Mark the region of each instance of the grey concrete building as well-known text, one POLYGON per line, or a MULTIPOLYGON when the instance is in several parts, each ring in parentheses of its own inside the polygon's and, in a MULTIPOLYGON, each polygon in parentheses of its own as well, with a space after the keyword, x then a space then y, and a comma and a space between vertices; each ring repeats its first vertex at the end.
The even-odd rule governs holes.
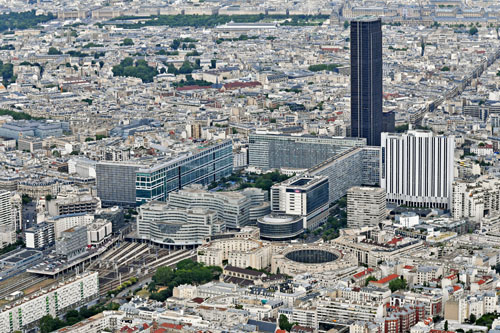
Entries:
POLYGON ((347 219, 348 227, 353 228, 357 228, 367 226, 376 226, 384 220, 386 216, 386 194, 384 189, 377 187, 360 187, 356 186, 349 189, 347 193, 347 219))
POLYGON ((69 229, 63 232, 60 238, 56 240, 56 253, 69 259, 72 259, 80 256, 84 254, 87 246, 88 241, 87 236, 87 226, 78 226, 69 229))
POLYGON ((264 170, 273 169, 284 167, 295 168, 309 168, 320 163, 333 156, 354 147, 361 147, 366 146, 366 139, 362 138, 328 137, 319 137, 311 135, 303 135, 299 136, 273 133, 257 133, 249 135, 249 165, 260 168, 264 170))

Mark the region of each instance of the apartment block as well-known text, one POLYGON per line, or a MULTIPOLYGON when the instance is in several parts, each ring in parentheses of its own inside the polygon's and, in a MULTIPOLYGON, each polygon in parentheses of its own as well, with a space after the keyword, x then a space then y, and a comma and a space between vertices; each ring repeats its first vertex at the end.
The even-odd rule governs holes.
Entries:
POLYGON ((384 189, 372 187, 351 187, 347 193, 347 219, 348 227, 353 228, 358 228, 366 226, 378 226, 386 217, 386 194, 384 189))
POLYGON ((35 327, 38 320, 47 314, 56 317, 64 313, 68 310, 79 305, 83 305, 97 297, 99 289, 98 272, 86 272, 43 289, 7 305, 3 306, 0 313, 0 328, 2 332, 11 332, 35 327))

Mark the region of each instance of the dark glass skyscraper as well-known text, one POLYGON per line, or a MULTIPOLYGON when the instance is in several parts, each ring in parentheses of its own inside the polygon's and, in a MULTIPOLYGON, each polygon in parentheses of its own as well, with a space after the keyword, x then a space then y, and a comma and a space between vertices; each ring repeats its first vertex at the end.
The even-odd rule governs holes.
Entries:
POLYGON ((382 91, 383 80, 382 75, 383 71, 382 54, 382 43, 381 18, 362 18, 351 21, 351 36, 350 40, 351 60, 351 136, 367 138, 367 145, 380 146, 383 119, 382 108, 382 91))

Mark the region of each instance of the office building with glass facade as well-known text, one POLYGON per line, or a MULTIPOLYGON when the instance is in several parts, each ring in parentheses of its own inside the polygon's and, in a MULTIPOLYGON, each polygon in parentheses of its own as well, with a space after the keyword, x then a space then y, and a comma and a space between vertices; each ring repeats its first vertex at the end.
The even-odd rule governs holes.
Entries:
POLYGON ((328 213, 329 193, 328 178, 319 176, 301 176, 293 177, 271 187, 271 210, 274 212, 280 212, 289 215, 296 215, 303 216, 303 229, 314 229, 326 220, 328 213))
POLYGON ((98 195, 101 199, 104 206, 116 205, 127 206, 137 205, 154 200, 159 201, 167 201, 168 193, 182 188, 187 185, 195 183, 205 185, 209 184, 231 174, 233 168, 232 145, 231 141, 225 141, 218 144, 192 152, 179 154, 177 157, 166 160, 157 159, 149 161, 137 161, 117 162, 101 161, 97 163, 96 170, 98 195))
POLYGON ((257 226, 259 227, 261 238, 271 240, 286 240, 294 238, 303 233, 305 229, 313 230, 326 221, 329 214, 329 190, 327 177, 313 176, 299 176, 295 176, 271 187, 271 214, 262 217, 257 220, 257 226))
POLYGON ((382 100, 383 84, 382 39, 381 18, 362 17, 351 21, 350 42, 351 58, 350 56, 351 67, 351 137, 367 138, 367 144, 373 146, 380 146, 383 123, 383 98, 382 100))

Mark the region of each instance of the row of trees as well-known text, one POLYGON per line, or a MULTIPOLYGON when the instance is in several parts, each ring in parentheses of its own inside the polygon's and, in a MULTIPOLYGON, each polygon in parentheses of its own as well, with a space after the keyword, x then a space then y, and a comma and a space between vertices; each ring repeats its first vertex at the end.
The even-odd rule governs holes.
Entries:
POLYGON ((138 282, 138 279, 135 277, 131 277, 116 288, 116 289, 108 291, 108 296, 115 295, 115 296, 121 292, 122 291, 138 282))
POLYGON ((39 327, 42 333, 49 333, 64 327, 73 325, 85 319, 107 310, 119 310, 119 304, 112 302, 106 305, 104 304, 98 304, 90 308, 82 307, 79 311, 75 310, 68 311, 65 316, 65 321, 58 318, 54 318, 49 315, 42 317, 39 324, 39 327))
POLYGON ((34 117, 33 117, 27 113, 9 110, 4 109, 0 109, 0 116, 7 115, 12 116, 14 120, 33 120, 31 119, 38 120, 42 119, 44 118, 34 117))
POLYGON ((315 72, 322 71, 333 71, 337 68, 341 66, 342 65, 336 64, 318 64, 316 65, 310 65, 308 68, 308 70, 315 72))
POLYGON ((319 228, 313 231, 315 236, 321 235, 321 237, 324 241, 328 241, 337 238, 339 235, 339 230, 347 226, 347 214, 345 210, 347 203, 346 197, 341 197, 336 203, 337 207, 332 211, 325 224, 319 228))
POLYGON ((31 11, 23 12, 12 12, 0 15, 0 32, 8 30, 18 30, 34 28, 36 26, 40 23, 44 23, 53 19, 56 19, 54 15, 50 13, 46 15, 36 15, 35 9, 31 11))
POLYGON ((10 84, 15 82, 17 78, 13 71, 13 65, 10 63, 4 63, 0 60, 0 75, 3 79, 2 83, 3 83, 4 86, 8 86, 10 84))
POLYGON ((190 259, 186 259, 177 263, 175 270, 167 266, 158 268, 153 277, 151 282, 148 287, 149 291, 152 292, 150 296, 151 299, 159 301, 164 301, 172 295, 173 288, 182 284, 201 284, 206 283, 218 278, 222 272, 221 268, 217 266, 206 266, 202 263, 196 262, 190 259))
POLYGON ((291 20, 287 20, 280 25, 287 26, 314 26, 321 25, 327 18, 328 20, 328 15, 313 15, 309 16, 303 15, 296 15, 291 17, 291 20))
POLYGON ((211 86, 213 83, 203 80, 196 80, 189 74, 187 75, 186 76, 186 80, 182 80, 178 82, 174 82, 173 85, 175 87, 181 87, 194 85, 201 86, 211 86))
MULTIPOLYGON (((236 181, 240 184, 239 189, 243 189, 249 187, 254 187, 269 191, 272 186, 276 183, 278 183, 290 178, 289 176, 282 174, 277 171, 273 172, 259 175, 255 174, 250 174, 246 176, 246 182, 241 178, 236 181)), ((231 177, 228 179, 231 180, 231 177)))
POLYGON ((257 39, 260 37, 258 36, 249 36, 245 34, 241 34, 239 37, 235 38, 218 38, 216 41, 217 44, 219 44, 223 42, 224 41, 245 41, 251 39, 257 39))
POLYGON ((195 44, 193 44, 197 42, 197 40, 190 38, 183 38, 179 39, 174 39, 170 46, 172 49, 177 50, 180 48, 185 49, 192 49, 196 48, 195 44))
POLYGON ((23 241, 24 240, 17 240, 15 243, 7 245, 0 249, 0 255, 2 255, 4 254, 12 251, 15 250, 20 247, 24 247, 25 245, 23 241))
POLYGON ((180 74, 191 74, 194 70, 199 69, 201 68, 200 63, 200 59, 196 59, 195 63, 191 63, 190 61, 185 60, 179 69, 178 69, 171 63, 167 63, 167 72, 173 74, 177 75, 180 74))
POLYGON ((145 26, 159 26, 182 27, 188 26, 193 27, 213 27, 231 22, 232 21, 236 23, 247 23, 258 22, 264 19, 277 20, 281 20, 291 18, 291 22, 285 22, 284 25, 317 25, 317 22, 313 23, 311 22, 324 20, 329 17, 326 15, 293 15, 289 16, 285 15, 269 15, 259 14, 257 15, 166 15, 152 16, 151 19, 141 23, 129 23, 117 24, 118 27, 129 29, 136 29, 145 26))
POLYGON ((157 69, 148 65, 146 61, 141 59, 134 61, 132 58, 128 57, 121 61, 119 65, 113 66, 112 71, 115 76, 136 77, 142 79, 143 82, 153 82, 153 79, 158 73, 157 69))
MULTIPOLYGON (((95 52, 91 54, 83 52, 79 50, 71 50, 65 53, 71 56, 71 57, 75 57, 80 58, 89 57, 93 54, 94 59, 98 59, 105 56, 105 52, 95 52)), ((48 51, 48 55, 62 55, 63 53, 58 49, 54 47, 50 47, 48 51)), ((87 48, 84 45, 83 48, 87 48)), ((102 69, 102 64, 101 67, 102 69)))

